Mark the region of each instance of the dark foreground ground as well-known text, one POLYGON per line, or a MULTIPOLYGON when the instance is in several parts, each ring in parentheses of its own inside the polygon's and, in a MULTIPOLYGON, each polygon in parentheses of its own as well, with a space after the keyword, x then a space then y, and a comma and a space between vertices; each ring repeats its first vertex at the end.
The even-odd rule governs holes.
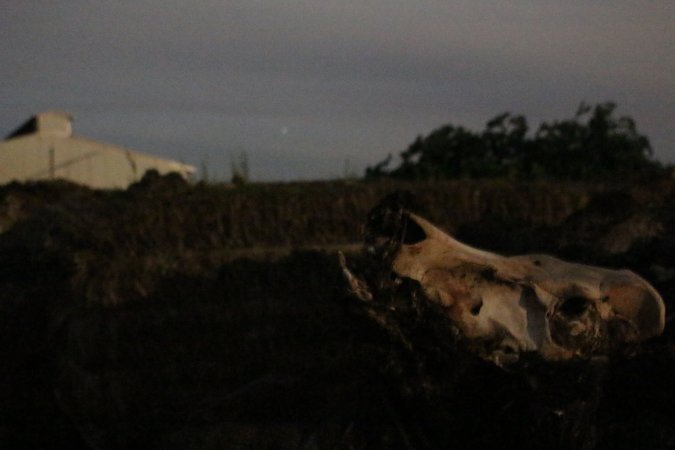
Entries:
POLYGON ((518 366, 505 370, 471 356, 432 313, 402 310, 399 320, 414 345, 412 351, 368 319, 347 295, 334 252, 299 248, 330 248, 356 242, 367 211, 382 196, 400 187, 413 191, 427 215, 468 243, 508 254, 540 250, 578 261, 632 268, 660 289, 671 315, 675 290, 675 183, 627 187, 448 183, 397 186, 328 184, 248 187, 240 191, 206 186, 189 187, 167 177, 142 183, 125 192, 95 192, 65 184, 10 185, 0 188, 0 436, 1 449, 194 449, 304 449, 589 448, 675 448, 675 333, 671 320, 663 337, 608 359, 551 364, 525 354, 518 366))

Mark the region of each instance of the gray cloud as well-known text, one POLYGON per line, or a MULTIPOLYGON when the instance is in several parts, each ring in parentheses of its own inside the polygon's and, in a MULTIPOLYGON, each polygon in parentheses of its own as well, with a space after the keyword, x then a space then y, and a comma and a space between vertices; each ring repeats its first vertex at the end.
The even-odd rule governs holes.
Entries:
POLYGON ((675 8, 671 1, 587 1, 555 2, 528 0, 501 2, 424 0, 314 1, 211 0, 191 3, 174 0, 95 2, 80 0, 46 2, 29 0, 3 6, 0 28, 3 56, 0 90, 5 108, 0 109, 0 128, 8 131, 27 115, 44 108, 67 109, 76 115, 76 132, 199 164, 207 160, 213 172, 227 176, 230 154, 246 150, 256 179, 324 178, 342 175, 345 160, 360 169, 404 148, 416 136, 449 121, 477 128, 496 113, 507 110, 525 114, 533 123, 571 115, 580 101, 617 100, 621 112, 635 117, 641 130, 651 137, 658 157, 675 161, 672 100, 675 96, 672 19, 675 8))

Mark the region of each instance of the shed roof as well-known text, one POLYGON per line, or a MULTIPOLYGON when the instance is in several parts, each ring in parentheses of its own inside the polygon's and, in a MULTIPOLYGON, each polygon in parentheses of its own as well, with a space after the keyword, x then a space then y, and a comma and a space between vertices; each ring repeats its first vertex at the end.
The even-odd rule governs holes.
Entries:
POLYGON ((6 140, 26 135, 34 134, 47 135, 53 135, 63 137, 70 137, 72 134, 72 115, 61 111, 45 111, 37 114, 33 116, 16 129, 6 136, 6 140))

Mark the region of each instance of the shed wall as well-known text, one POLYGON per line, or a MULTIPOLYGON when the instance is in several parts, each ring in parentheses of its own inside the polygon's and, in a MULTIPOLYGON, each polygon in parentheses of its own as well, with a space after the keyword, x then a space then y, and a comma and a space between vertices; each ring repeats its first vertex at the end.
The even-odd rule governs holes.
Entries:
POLYGON ((119 147, 83 138, 66 138, 54 136, 43 136, 36 134, 13 139, 0 143, 0 185, 8 182, 52 179, 59 178, 97 188, 125 188, 130 184, 140 179, 147 170, 154 169, 163 174, 176 171, 186 177, 194 170, 190 166, 173 161, 154 157, 119 147))

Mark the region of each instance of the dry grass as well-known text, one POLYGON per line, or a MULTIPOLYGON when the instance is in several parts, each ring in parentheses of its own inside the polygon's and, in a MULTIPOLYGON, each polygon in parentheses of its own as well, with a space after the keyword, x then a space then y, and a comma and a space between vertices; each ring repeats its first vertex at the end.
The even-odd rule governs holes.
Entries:
POLYGON ((664 448, 675 444, 675 359, 671 324, 665 337, 642 348, 635 356, 598 365, 587 360, 561 367, 526 359, 518 370, 509 373, 473 358, 453 338, 441 336, 432 313, 407 322, 419 346, 413 355, 349 305, 333 250, 353 249, 368 209, 384 195, 401 188, 414 192, 427 216, 476 245, 506 252, 547 250, 576 259, 631 267, 646 276, 664 293, 675 295, 674 249, 675 223, 675 185, 625 188, 605 186, 453 182, 409 184, 322 183, 246 186, 240 189, 204 185, 192 187, 161 179, 159 184, 141 185, 124 192, 94 192, 68 185, 19 185, 0 187, 0 218, 6 225, 0 237, 0 358, 0 448, 537 448, 664 448), (649 216, 664 230, 652 237, 635 235, 626 253, 609 254, 600 238, 637 215, 649 216))

